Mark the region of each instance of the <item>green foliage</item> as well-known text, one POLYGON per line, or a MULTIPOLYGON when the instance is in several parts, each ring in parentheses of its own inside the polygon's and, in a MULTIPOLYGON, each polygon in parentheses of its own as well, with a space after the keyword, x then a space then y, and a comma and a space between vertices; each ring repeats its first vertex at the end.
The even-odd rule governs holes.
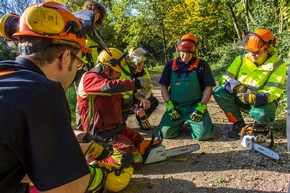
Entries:
POLYGON ((147 69, 150 74, 157 73, 162 73, 164 68, 164 66, 155 66, 157 67, 149 68, 147 69))
MULTIPOLYGON (((11 47, 9 47, 7 43, 3 41, 0 41, 0 60, 11 60, 15 59, 18 54, 17 52, 18 52, 15 48, 11 47)), ((13 43, 12 41, 11 43, 13 43)))
POLYGON ((75 90, 74 85, 71 85, 68 89, 66 93, 66 95, 69 105, 72 118, 72 126, 75 127, 76 125, 76 113, 75 113, 77 101, 76 91, 75 90))
POLYGON ((212 54, 212 56, 217 56, 217 58, 218 58, 216 62, 214 61, 208 61, 210 64, 215 80, 218 80, 220 77, 226 70, 235 58, 236 57, 244 53, 244 51, 240 49, 237 49, 235 44, 226 44, 226 45, 219 47, 218 46, 212 54))

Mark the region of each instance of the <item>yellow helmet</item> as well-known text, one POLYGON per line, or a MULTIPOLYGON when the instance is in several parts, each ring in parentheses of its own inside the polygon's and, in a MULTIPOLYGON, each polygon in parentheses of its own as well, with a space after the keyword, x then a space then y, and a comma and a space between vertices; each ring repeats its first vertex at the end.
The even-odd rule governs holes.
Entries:
POLYGON ((66 7, 56 2, 46 2, 34 4, 25 9, 24 13, 20 16, 19 30, 15 31, 16 33, 13 34, 13 38, 20 39, 26 36, 47 38, 51 39, 53 44, 62 44, 69 45, 73 47, 81 48, 83 52, 88 52, 92 50, 86 46, 85 37, 81 33, 82 25, 75 15, 69 11, 66 7))
POLYGON ((110 66, 114 71, 122 73, 125 69, 124 68, 126 63, 125 61, 125 57, 126 57, 128 53, 123 53, 119 50, 115 48, 109 48, 111 55, 108 54, 105 50, 101 51, 99 55, 98 56, 98 62, 102 64, 110 66))
POLYGON ((113 192, 118 192, 122 190, 128 185, 130 181, 134 171, 133 167, 124 168, 121 173, 120 175, 116 175, 114 171, 114 169, 118 169, 120 167, 119 165, 104 163, 100 162, 98 164, 100 167, 104 167, 108 169, 109 171, 106 181, 105 186, 106 189, 113 192))

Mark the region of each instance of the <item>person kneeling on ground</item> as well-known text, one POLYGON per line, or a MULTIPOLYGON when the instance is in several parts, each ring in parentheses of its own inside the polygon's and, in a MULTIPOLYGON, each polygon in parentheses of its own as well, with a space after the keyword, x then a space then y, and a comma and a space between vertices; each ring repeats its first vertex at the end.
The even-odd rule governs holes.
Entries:
POLYGON ((161 93, 164 100, 167 111, 164 114, 158 128, 159 132, 163 134, 164 138, 173 138, 178 137, 181 128, 185 122, 189 123, 191 130, 191 137, 195 140, 207 140, 212 138, 214 134, 214 127, 207 109, 207 104, 210 99, 213 86, 215 86, 215 82, 208 64, 203 60, 197 57, 196 53, 197 53, 198 40, 193 34, 185 34, 178 42, 178 50, 181 56, 168 62, 165 67, 159 82, 161 85, 161 93))
MULTIPOLYGON (((98 57, 98 61, 95 67, 91 70, 87 72, 82 76, 77 92, 78 93, 77 97, 79 108, 81 121, 85 132, 89 132, 104 139, 104 140, 113 143, 114 153, 104 161, 108 163, 121 164, 120 161, 123 154, 130 151, 133 155, 135 162, 134 166, 137 168, 142 164, 143 160, 141 155, 137 148, 138 146, 144 139, 140 133, 129 128, 123 124, 122 117, 122 112, 124 99, 122 93, 128 91, 142 88, 146 90, 150 88, 151 81, 146 78, 139 78, 134 80, 119 80, 120 77, 125 65, 125 58, 128 53, 123 53, 119 50, 115 48, 108 48, 112 54, 111 56, 105 51, 101 52, 98 57)), ((139 93, 136 93, 134 100, 138 102, 139 93)))
POLYGON ((232 127, 228 135, 229 138, 240 138, 239 134, 245 124, 241 111, 248 114, 258 123, 269 123, 274 121, 275 117, 275 113, 278 105, 278 101, 282 93, 285 82, 286 72, 286 63, 278 57, 277 42, 272 32, 266 29, 260 29, 253 32, 249 32, 238 46, 248 51, 249 53, 236 57, 223 76, 219 79, 220 85, 213 90, 213 96, 218 104, 225 113, 228 118, 229 122, 233 123, 232 127))
MULTIPOLYGON (((132 112, 135 114, 136 118, 137 121, 142 131, 143 130, 147 130, 151 129, 151 126, 148 119, 155 109, 158 107, 159 103, 158 99, 154 96, 152 92, 153 86, 152 84, 150 89, 151 93, 149 97, 146 97, 149 99, 143 100, 141 102, 134 105, 133 108, 123 110, 122 117, 123 115, 123 121, 126 122, 130 113, 132 112)), ((133 80, 141 77, 150 79, 150 75, 146 68, 144 68, 144 63, 147 59, 146 56, 148 53, 144 48, 140 47, 135 47, 130 50, 127 59, 127 64, 125 68, 128 73, 122 73, 121 78, 122 79, 131 79, 133 80)), ((132 101, 131 99, 136 91, 131 91, 123 93, 125 100, 132 101)))

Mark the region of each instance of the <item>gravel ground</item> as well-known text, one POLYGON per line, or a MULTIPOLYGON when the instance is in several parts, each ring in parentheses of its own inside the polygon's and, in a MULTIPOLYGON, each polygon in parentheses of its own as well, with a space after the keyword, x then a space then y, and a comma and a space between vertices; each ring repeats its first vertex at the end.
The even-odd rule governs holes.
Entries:
MULTIPOLYGON (((143 165, 141 169, 135 172, 129 184, 121 193, 186 193, 190 192, 199 193, 269 193, 288 192, 288 187, 290 172, 290 167, 289 163, 290 157, 287 149, 285 132, 274 131, 275 144, 273 150, 280 154, 280 159, 278 161, 263 155, 257 152, 248 150, 240 145, 240 140, 227 139, 227 132, 231 125, 221 110, 212 98, 208 105, 208 109, 217 132, 215 138, 209 141, 193 141, 190 137, 190 133, 189 128, 185 124, 179 139, 165 139, 162 144, 168 149, 191 144, 199 144, 200 148, 198 151, 173 157, 168 157, 165 161, 151 164, 143 165)), ((158 83, 159 75, 157 74, 152 76, 152 80, 154 85, 154 95, 159 98, 160 103, 159 107, 152 115, 149 120, 154 129, 147 132, 140 131, 144 137, 150 139, 151 133, 155 133, 160 120, 165 110, 158 83)), ((133 129, 139 130, 138 126, 134 120, 134 116, 130 116, 128 122, 129 127, 133 129)), ((246 122, 251 122, 251 119, 246 119, 246 122)))

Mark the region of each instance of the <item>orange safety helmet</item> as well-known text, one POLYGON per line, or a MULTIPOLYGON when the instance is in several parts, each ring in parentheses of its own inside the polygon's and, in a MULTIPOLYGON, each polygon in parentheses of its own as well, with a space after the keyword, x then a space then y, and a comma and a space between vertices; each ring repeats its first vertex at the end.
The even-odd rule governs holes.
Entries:
POLYGON ((259 51, 269 47, 272 45, 272 46, 276 47, 276 42, 275 38, 273 34, 270 30, 264 29, 260 29, 253 32, 249 32, 240 44, 240 47, 244 48, 254 53, 260 52, 259 51))
POLYGON ((52 44, 62 44, 67 45, 78 48, 81 48, 83 52, 88 52, 92 50, 86 46, 85 37, 81 34, 82 25, 75 15, 69 11, 66 7, 56 2, 46 2, 34 4, 30 6, 25 10, 20 19, 19 31, 13 34, 13 38, 20 39, 25 36, 40 37, 52 39, 52 44))
POLYGON ((194 53, 196 50, 198 45, 198 41, 196 37, 194 35, 190 34, 187 34, 183 36, 182 37, 178 42, 178 51, 189 52, 194 53))

